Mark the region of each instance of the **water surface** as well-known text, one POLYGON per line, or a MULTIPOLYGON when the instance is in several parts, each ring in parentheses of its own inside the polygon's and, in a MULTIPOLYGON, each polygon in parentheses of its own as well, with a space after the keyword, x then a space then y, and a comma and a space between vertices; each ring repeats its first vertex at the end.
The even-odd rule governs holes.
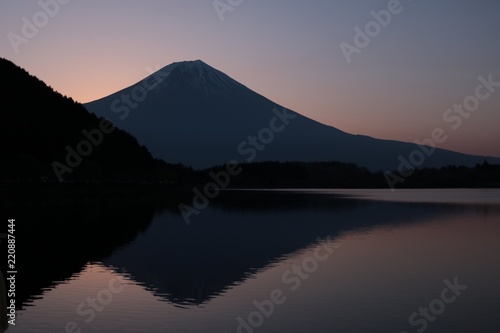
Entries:
POLYGON ((3 210, 18 217, 20 257, 18 312, 16 326, 10 326, 8 332, 64 332, 68 329, 84 332, 410 332, 500 332, 500 325, 496 319, 500 306, 500 191, 496 190, 407 190, 395 192, 372 190, 228 191, 223 193, 187 225, 173 204, 166 199, 136 198, 98 198, 3 200, 3 210), (458 283, 464 290, 446 292, 449 283, 458 283), (431 306, 427 318, 418 312, 431 306), (67 238, 50 232, 57 227, 67 238), (449 304, 442 301, 443 293, 447 299, 454 298, 449 304), (413 314, 413 324, 408 321, 413 314))

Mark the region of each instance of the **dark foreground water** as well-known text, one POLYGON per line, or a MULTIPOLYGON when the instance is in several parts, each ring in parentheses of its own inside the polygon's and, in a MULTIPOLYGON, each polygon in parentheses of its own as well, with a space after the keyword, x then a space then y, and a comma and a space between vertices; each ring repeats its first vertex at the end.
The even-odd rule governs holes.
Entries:
MULTIPOLYGON (((16 326, 8 326, 7 332, 206 332, 301 332, 430 332, 500 333, 500 190, 412 190, 395 192, 366 190, 339 191, 313 190, 309 191, 228 191, 223 193, 187 225, 177 210, 177 203, 165 198, 137 197, 66 197, 2 198, 2 213, 16 218, 17 258, 16 304, 17 308, 16 326)), ((3 281, 7 271, 2 265, 3 281)), ((5 325, 5 312, 0 322, 5 325)))

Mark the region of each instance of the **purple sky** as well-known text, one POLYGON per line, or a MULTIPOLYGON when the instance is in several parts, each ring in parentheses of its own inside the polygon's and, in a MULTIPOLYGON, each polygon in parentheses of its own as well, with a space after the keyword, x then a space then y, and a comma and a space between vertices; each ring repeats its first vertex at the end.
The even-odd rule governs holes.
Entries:
POLYGON ((443 128, 449 138, 440 147, 463 152, 500 157, 500 87, 494 87, 494 91, 479 89, 482 99, 476 107, 473 103, 480 76, 500 82, 500 21, 498 17, 500 2, 496 0, 471 1, 457 0, 426 1, 422 0, 383 0, 304 1, 284 0, 220 0, 218 13, 212 0, 110 0, 104 1, 48 0, 32 1, 2 0, 0 4, 0 55, 23 67, 62 93, 82 102, 87 102, 113 93, 140 80, 155 69, 176 61, 200 59, 227 74, 253 90, 284 106, 314 119, 351 133, 411 142, 431 137, 434 128, 443 128), (447 120, 443 119, 447 110, 466 101, 470 103, 471 112, 449 113, 447 120), (355 44, 356 27, 371 34, 369 43, 360 36, 355 44), (342 42, 351 51, 349 63, 341 47, 342 42), (380 23, 375 23, 371 10, 380 13, 380 23), (31 24, 35 25, 35 31, 28 29, 31 24))

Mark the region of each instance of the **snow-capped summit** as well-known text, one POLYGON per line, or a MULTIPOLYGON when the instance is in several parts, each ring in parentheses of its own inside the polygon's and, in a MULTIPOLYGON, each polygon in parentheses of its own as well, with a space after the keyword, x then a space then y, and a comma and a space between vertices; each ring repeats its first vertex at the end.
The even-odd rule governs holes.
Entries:
POLYGON ((186 76, 193 87, 199 89, 199 88, 204 89, 207 94, 230 93, 232 88, 239 85, 237 82, 225 74, 217 70, 200 60, 192 61, 179 63, 176 69, 186 76))
MULTIPOLYGON (((396 170, 401 162, 400 157, 407 158, 416 151, 420 156, 424 152, 417 144, 375 139, 367 136, 349 134, 330 126, 325 125, 282 107, 244 86, 220 71, 199 60, 170 64, 142 81, 111 95, 85 105, 91 112, 109 119, 117 126, 131 133, 156 156, 172 163, 182 163, 199 169, 225 163, 231 160, 252 162, 268 160, 279 161, 335 161, 355 163, 373 170, 396 170), (146 83, 156 83, 145 88, 146 83)), ((438 167, 448 165, 460 165, 473 166, 484 161, 485 157, 467 155, 439 149, 427 148, 427 152, 432 151, 418 167, 438 167)), ((488 159, 494 163, 500 163, 500 159, 488 159)))
MULTIPOLYGON (((173 90, 191 88, 201 93, 206 96, 213 95, 228 95, 235 92, 235 90, 239 89, 243 86, 225 74, 210 66, 200 60, 175 62, 159 70, 159 71, 165 79, 162 82, 162 88, 158 91, 173 90), (174 87, 168 87, 171 83, 174 87)), ((158 73, 155 73, 150 76, 151 78, 158 77, 158 73)))

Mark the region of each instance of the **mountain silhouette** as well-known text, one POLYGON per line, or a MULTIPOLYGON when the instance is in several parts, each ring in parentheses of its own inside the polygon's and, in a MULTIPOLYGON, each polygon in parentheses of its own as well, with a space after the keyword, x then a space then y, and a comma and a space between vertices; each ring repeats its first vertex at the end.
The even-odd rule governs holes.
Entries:
POLYGON ((286 109, 253 91, 200 60, 173 63, 129 87, 101 99, 85 104, 91 112, 111 120, 117 126, 131 133, 157 157, 173 163, 181 163, 197 168, 205 168, 235 160, 239 162, 278 161, 336 161, 356 164, 374 171, 396 170, 400 164, 399 155, 408 160, 413 151, 420 155, 426 149, 432 153, 424 155, 424 161, 418 167, 440 167, 448 165, 474 166, 487 160, 491 163, 500 163, 500 159, 481 156, 473 156, 441 149, 420 148, 416 144, 387 140, 382 140, 360 135, 353 135, 323 124, 286 109))

